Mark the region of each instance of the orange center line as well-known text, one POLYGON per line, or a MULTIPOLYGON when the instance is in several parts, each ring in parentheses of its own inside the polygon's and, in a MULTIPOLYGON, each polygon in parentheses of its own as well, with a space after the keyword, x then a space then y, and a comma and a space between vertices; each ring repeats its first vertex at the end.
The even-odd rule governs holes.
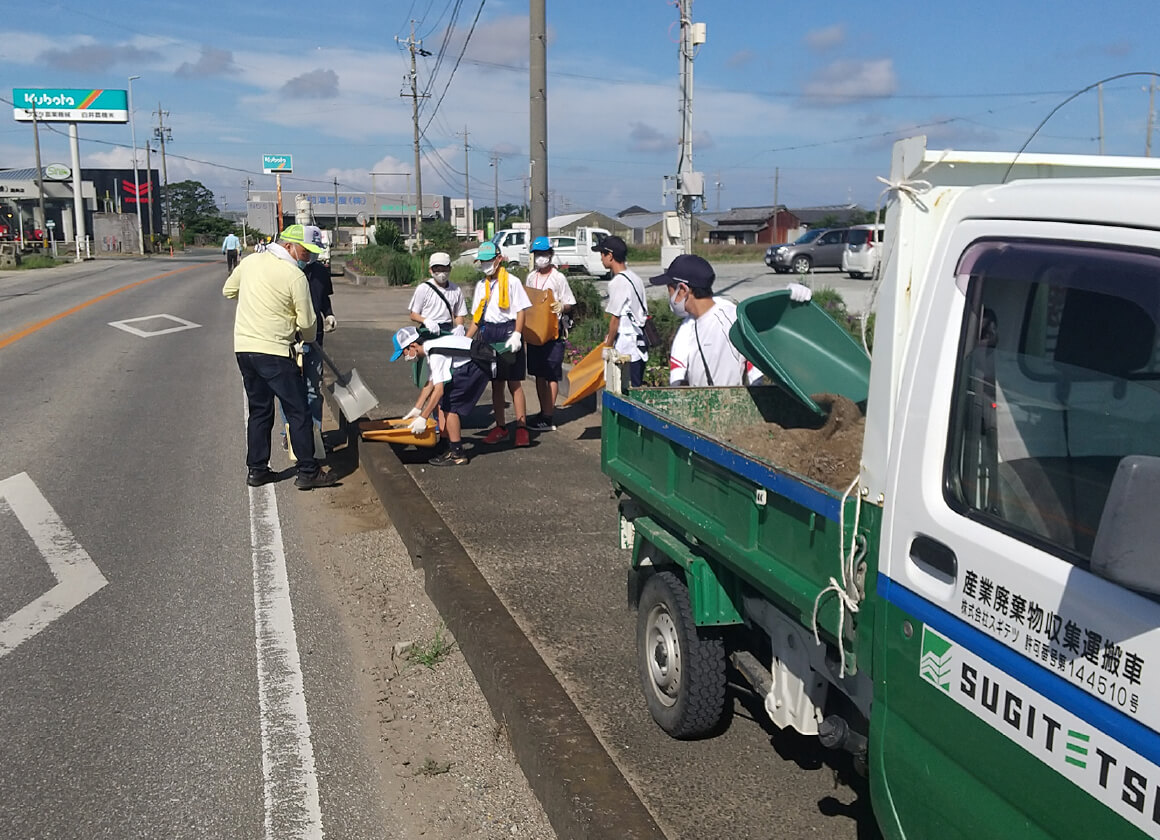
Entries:
POLYGON ((68 316, 99 302, 126 291, 156 280, 196 268, 204 267, 202 263, 177 269, 132 283, 105 293, 43 320, 31 324, 18 331, 0 339, 0 350, 27 336, 68 316))

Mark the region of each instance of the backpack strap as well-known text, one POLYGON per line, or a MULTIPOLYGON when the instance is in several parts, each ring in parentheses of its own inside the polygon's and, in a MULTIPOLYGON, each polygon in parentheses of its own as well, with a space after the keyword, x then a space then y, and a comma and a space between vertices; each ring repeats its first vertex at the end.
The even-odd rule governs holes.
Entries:
POLYGON ((427 281, 424 285, 428 286, 433 290, 446 306, 448 310, 450 319, 453 323, 455 317, 453 309, 447 298, 439 289, 437 285, 429 281, 427 281))

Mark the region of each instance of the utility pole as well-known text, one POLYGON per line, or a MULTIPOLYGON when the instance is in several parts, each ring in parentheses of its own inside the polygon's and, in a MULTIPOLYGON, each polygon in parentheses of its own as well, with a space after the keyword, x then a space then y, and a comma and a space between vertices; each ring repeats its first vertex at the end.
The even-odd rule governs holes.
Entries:
POLYGON ((410 53, 411 63, 409 76, 411 92, 413 117, 414 159, 416 186, 416 201, 415 234, 412 240, 412 252, 415 243, 421 238, 422 218, 422 196, 420 154, 420 137, 418 107, 418 102, 421 97, 418 92, 417 81, 416 54, 424 56, 431 56, 431 52, 421 49, 421 41, 415 39, 415 20, 411 19, 411 33, 406 43, 410 53))
POLYGON ((530 134, 530 197, 525 189, 529 204, 530 237, 534 238, 548 235, 548 194, 546 43, 546 21, 545 0, 530 0, 529 22, 530 26, 529 78, 530 108, 529 112, 530 134))
POLYGON ((1104 155, 1104 118, 1103 95, 1103 87, 1101 83, 1097 88, 1098 116, 1098 130, 1099 154, 1104 155))
MULTIPOLYGON (((675 181, 675 189, 665 189, 676 193, 677 216, 681 240, 677 253, 692 253, 693 227, 693 211, 695 203, 704 198, 704 174, 693 170, 693 141, 692 124, 693 102, 693 71, 694 49, 707 41, 705 24, 693 23, 691 19, 692 0, 679 0, 680 28, 680 103, 681 125, 677 174, 666 179, 675 181)), ((675 255, 672 247, 662 246, 662 264, 667 265, 675 255)))
POLYGON ((493 227, 493 235, 499 230, 498 226, 499 222, 498 217, 499 208, 498 199, 498 168, 500 159, 498 155, 493 153, 491 159, 491 165, 494 171, 494 204, 493 227))
POLYGON ((719 212, 721 208, 720 203, 721 190, 723 185, 720 179, 720 174, 717 172, 714 183, 716 194, 715 209, 719 212))
POLYGON ((1149 100, 1146 135, 1146 156, 1151 156, 1152 137, 1155 119, 1154 104, 1154 97, 1156 86, 1156 77, 1151 76, 1149 86, 1149 100))
POLYGON ((162 111, 160 101, 156 113, 160 124, 154 131, 154 136, 159 140, 162 158, 163 190, 163 224, 167 237, 172 241, 172 210, 167 175, 166 150, 166 143, 172 141, 171 130, 165 127, 163 121, 164 117, 169 115, 169 111, 162 111))
POLYGON ((35 159, 37 175, 36 180, 38 191, 38 200, 41 228, 43 232, 43 244, 46 250, 48 246, 48 239, 52 236, 52 231, 47 224, 47 219, 45 212, 43 182, 43 173, 40 150, 38 128, 38 121, 36 109, 36 102, 34 97, 32 104, 35 159))
POLYGON ((336 248, 338 240, 339 215, 338 184, 337 177, 334 177, 334 229, 331 247, 332 249, 336 248))
POLYGON ((474 214, 471 207, 470 194, 468 130, 466 124, 463 133, 464 142, 465 164, 465 210, 464 208, 465 220, 466 234, 470 235, 475 228, 474 218, 474 214))
POLYGON ((128 102, 133 152, 134 187, 135 193, 134 197, 136 210, 136 217, 140 254, 144 256, 144 241, 140 207, 140 189, 137 158, 136 154, 137 150, 135 138, 135 122, 132 89, 132 82, 137 79, 142 78, 138 75, 130 75, 128 79, 128 102))
POLYGON ((148 209, 147 211, 150 242, 152 247, 155 235, 154 224, 153 199, 152 188, 153 183, 151 165, 151 140, 147 140, 146 147, 146 168, 147 184, 146 191, 148 209))

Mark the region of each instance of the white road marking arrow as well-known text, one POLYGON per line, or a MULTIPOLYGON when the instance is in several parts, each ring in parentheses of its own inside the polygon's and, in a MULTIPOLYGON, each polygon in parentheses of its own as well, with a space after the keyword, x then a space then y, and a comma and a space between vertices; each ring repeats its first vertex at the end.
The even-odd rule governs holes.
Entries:
POLYGON ((4 656, 105 586, 108 582, 99 569, 81 546, 26 473, 20 473, 0 482, 0 504, 5 504, 12 510, 43 556, 57 582, 54 587, 0 623, 0 657, 4 656))

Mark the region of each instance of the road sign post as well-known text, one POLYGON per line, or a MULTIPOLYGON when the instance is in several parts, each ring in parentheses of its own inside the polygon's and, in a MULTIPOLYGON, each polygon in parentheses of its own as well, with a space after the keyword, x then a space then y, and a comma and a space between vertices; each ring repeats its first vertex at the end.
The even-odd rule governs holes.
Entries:
POLYGON ((276 190, 277 222, 278 234, 283 230, 283 211, 281 177, 282 173, 289 173, 293 171, 292 154, 264 154, 262 158, 263 174, 276 174, 276 190))

